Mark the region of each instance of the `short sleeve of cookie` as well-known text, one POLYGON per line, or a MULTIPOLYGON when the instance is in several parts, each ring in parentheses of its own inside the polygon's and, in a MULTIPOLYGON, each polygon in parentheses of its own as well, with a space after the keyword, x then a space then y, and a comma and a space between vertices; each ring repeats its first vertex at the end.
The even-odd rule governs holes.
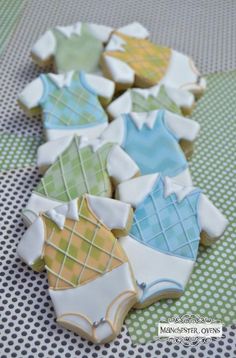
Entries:
POLYGON ((200 129, 200 125, 195 121, 181 116, 168 111, 165 111, 165 116, 164 120, 165 124, 169 131, 171 131, 174 136, 178 139, 184 139, 190 141, 194 141, 198 135, 200 129))
POLYGON ((128 90, 112 102, 110 104, 107 108, 107 111, 109 115, 113 118, 117 117, 124 113, 128 113, 132 111, 132 100, 130 91, 128 90))
POLYGON ((133 69, 127 64, 119 59, 110 56, 105 53, 102 57, 102 66, 105 70, 104 69, 105 74, 107 72, 109 73, 109 77, 115 82, 123 85, 127 87, 131 86, 134 82, 135 78, 135 73, 133 69))
POLYGON ((148 38, 150 34, 148 30, 141 24, 137 22, 134 22, 117 29, 117 32, 123 33, 123 34, 141 39, 146 39, 148 38))
POLYGON ((87 25, 91 34, 93 34, 93 36, 104 43, 106 43, 109 39, 109 37, 111 33, 114 29, 111 27, 99 24, 88 23, 87 25))
POLYGON ((96 216, 108 227, 114 232, 116 236, 122 236, 127 235, 129 231, 132 224, 133 212, 132 208, 131 208, 130 204, 125 203, 117 200, 89 195, 87 195, 88 200, 90 207, 96 216))
POLYGON ((86 81, 89 85, 89 87, 93 89, 93 90, 97 95, 105 100, 107 101, 105 102, 110 102, 114 94, 115 86, 114 82, 101 76, 99 76, 91 74, 87 74, 85 75, 86 81))
POLYGON ((154 174, 151 174, 142 176, 129 180, 125 181, 117 186, 116 193, 116 199, 120 200, 127 203, 131 204, 132 207, 135 208, 138 206, 151 191, 156 181, 159 177, 158 173, 154 174))
POLYGON ((116 143, 120 145, 122 145, 125 135, 125 128, 124 121, 122 116, 121 116, 117 118, 114 121, 108 125, 101 135, 101 138, 111 142, 116 143))
POLYGON ((65 136, 52 141, 47 142, 39 146, 37 153, 37 165, 39 168, 40 173, 42 174, 47 170, 49 166, 53 164, 57 159, 71 143, 74 137, 75 136, 65 136))
POLYGON ((27 109, 32 109, 38 106, 39 106, 41 98, 43 97, 44 91, 44 84, 40 76, 26 86, 23 91, 22 91, 18 97, 19 102, 27 109))
POLYGON ((56 40, 54 36, 52 31, 48 30, 50 31, 45 32, 36 42, 32 48, 31 53, 34 56, 41 61, 46 61, 54 54, 56 47, 56 40))
POLYGON ((205 238, 203 235, 202 244, 209 245, 215 241, 221 236, 222 236, 227 226, 228 222, 224 215, 220 212, 204 194, 201 194, 199 199, 198 210, 199 224, 201 229, 205 234, 205 238))
POLYGON ((17 248, 17 252, 19 256, 26 264, 30 266, 37 271, 41 271, 43 269, 42 262, 42 256, 44 241, 44 224, 42 219, 39 216, 34 222, 27 230, 23 236, 17 248))
POLYGON ((114 145, 111 150, 108 156, 107 161, 107 170, 109 174, 109 175, 113 180, 115 184, 117 184, 130 179, 134 177, 139 175, 140 171, 139 172, 139 168, 137 165, 129 155, 118 145, 114 145))

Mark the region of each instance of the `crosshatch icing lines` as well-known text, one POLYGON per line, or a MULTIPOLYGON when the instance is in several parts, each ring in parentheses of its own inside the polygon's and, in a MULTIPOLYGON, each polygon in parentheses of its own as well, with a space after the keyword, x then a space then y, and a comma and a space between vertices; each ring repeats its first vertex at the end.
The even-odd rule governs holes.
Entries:
POLYGON ((80 74, 76 73, 72 73, 71 84, 70 86, 65 86, 62 88, 58 88, 51 77, 47 75, 41 75, 41 78, 45 86, 45 95, 40 99, 40 104, 42 107, 45 128, 64 128, 64 126, 70 126, 70 128, 82 125, 90 125, 96 122, 99 123, 107 120, 107 117, 97 98, 96 93, 91 89, 87 85, 82 72, 80 74))
POLYGON ((79 210, 78 217, 78 221, 66 220, 63 231, 61 231, 45 214, 43 217, 46 227, 46 237, 44 251, 44 255, 45 267, 48 272, 48 278, 50 287, 54 289, 63 289, 71 287, 76 287, 100 276, 127 261, 127 259, 122 250, 117 247, 117 240, 114 236, 89 210, 87 201, 84 197, 78 200, 78 206, 79 210))
POLYGON ((194 260, 196 259, 198 248, 200 231, 197 216, 197 207, 200 190, 196 190, 191 193, 191 195, 185 197, 185 200, 179 202, 174 194, 170 195, 166 200, 163 199, 164 195, 164 183, 160 180, 158 181, 153 189, 147 196, 143 202, 136 209, 134 217, 134 222, 130 232, 130 236, 144 244, 166 253, 188 258, 194 260))
POLYGON ((108 153, 109 153, 113 145, 112 143, 108 143, 103 146, 94 152, 90 145, 83 148, 79 148, 79 139, 76 135, 71 144, 52 166, 48 170, 42 179, 35 191, 36 192, 45 196, 62 201, 68 201, 77 197, 85 192, 98 195, 111 196, 111 186, 106 166, 108 153))

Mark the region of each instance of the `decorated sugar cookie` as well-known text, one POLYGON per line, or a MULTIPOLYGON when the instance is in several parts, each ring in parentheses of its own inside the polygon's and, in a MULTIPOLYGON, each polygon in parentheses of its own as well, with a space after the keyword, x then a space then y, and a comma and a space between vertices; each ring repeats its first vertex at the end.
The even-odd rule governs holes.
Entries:
POLYGON ((41 271, 45 268, 48 275, 49 291, 55 310, 58 323, 67 328, 96 343, 102 343, 107 342, 115 338, 119 332, 124 319, 127 313, 137 300, 137 288, 125 253, 115 235, 127 235, 132 223, 132 210, 130 205, 115 200, 87 195, 39 215, 34 223, 27 230, 20 242, 17 251, 21 258, 36 271, 41 271))
POLYGON ((171 177, 183 185, 191 185, 192 183, 187 160, 178 142, 182 139, 192 142, 196 137, 199 131, 199 124, 192 120, 164 110, 158 110, 145 113, 132 113, 120 116, 112 122, 102 134, 102 138, 112 141, 116 141, 130 156, 136 162, 140 169, 142 174, 148 174, 158 172, 171 177))
POLYGON ((113 29, 107 26, 77 22, 75 24, 68 26, 57 26, 56 28, 49 30, 40 37, 34 45, 31 51, 32 58, 39 65, 44 66, 49 63, 53 62, 55 68, 55 72, 59 73, 74 70, 84 70, 88 72, 95 71, 98 67, 99 59, 103 49, 103 45, 108 39, 113 29))
POLYGON ((107 116, 101 104, 108 103, 112 98, 114 91, 114 83, 111 81, 96 75, 86 74, 83 72, 72 72, 74 71, 63 74, 44 74, 27 85, 18 98, 19 103, 23 109, 30 114, 34 109, 40 107, 43 119, 43 124, 47 140, 53 140, 68 135, 74 134, 85 135, 89 138, 96 138, 104 129, 107 125, 107 116))
POLYGON ((170 48, 165 47, 154 44, 147 39, 147 33, 142 29, 140 32, 135 28, 127 34, 121 33, 118 30, 112 33, 104 51, 101 57, 101 64, 104 74, 116 82, 117 90, 126 89, 132 86, 145 88, 153 86, 157 84, 164 84, 173 87, 187 90, 198 96, 204 92, 206 85, 205 79, 201 77, 192 60, 187 56, 170 48))
POLYGON ((98 139, 89 141, 82 137, 72 136, 49 142, 39 147, 38 156, 38 165, 43 173, 47 167, 49 167, 37 186, 34 190, 26 207, 23 211, 23 217, 27 225, 34 221, 41 211, 46 211, 66 202, 68 202, 86 193, 98 196, 112 197, 113 187, 122 181, 130 179, 135 176, 139 175, 139 169, 135 162, 116 144, 105 140, 103 141, 98 139))
POLYGON ((157 85, 150 88, 146 89, 135 88, 129 89, 127 91, 110 103, 106 110, 109 115, 112 119, 122 114, 133 112, 147 112, 158 109, 165 109, 170 111, 174 113, 186 115, 190 114, 194 107, 195 103, 193 94, 185 90, 178 89, 166 86, 167 85, 157 85))
MULTIPOLYGON (((34 45, 31 51, 31 55, 33 59, 38 65, 43 66, 53 63, 55 72, 57 73, 61 73, 73 70, 83 70, 87 72, 94 72, 99 70, 99 62, 101 54, 104 48, 104 44, 108 41, 111 34, 114 30, 112 27, 96 24, 76 22, 75 24, 67 26, 59 26, 44 33, 37 41, 34 45)), ((140 32, 143 28, 146 34, 149 32, 136 22, 125 26, 118 29, 118 31, 125 34, 129 34, 131 29, 135 29, 140 32)))
POLYGON ((198 188, 180 186, 167 177, 163 177, 156 173, 140 177, 120 184, 117 189, 117 198, 131 205, 134 209, 134 221, 129 236, 119 239, 131 263, 139 288, 139 300, 136 307, 145 307, 162 298, 173 298, 178 297, 183 293, 192 271, 196 260, 200 238, 200 232, 204 233, 201 240, 202 245, 208 245, 215 242, 223 233, 227 225, 227 220, 221 213, 198 188))

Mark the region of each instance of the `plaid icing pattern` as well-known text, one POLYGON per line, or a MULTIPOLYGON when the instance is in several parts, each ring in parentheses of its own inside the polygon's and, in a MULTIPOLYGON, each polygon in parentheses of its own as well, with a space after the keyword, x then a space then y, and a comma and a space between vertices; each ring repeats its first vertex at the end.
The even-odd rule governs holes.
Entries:
POLYGON ((166 47, 161 47, 156 45, 145 39, 139 39, 132 37, 119 33, 114 33, 124 40, 127 43, 123 45, 124 51, 106 51, 105 54, 116 58, 127 63, 135 72, 136 76, 140 77, 143 80, 150 86, 155 84, 159 82, 164 76, 167 70, 169 63, 171 55, 171 49, 166 47))
POLYGON ((76 135, 66 150, 62 153, 51 167, 47 171, 36 188, 35 192, 52 199, 67 202, 78 197, 85 193, 88 193, 93 195, 110 197, 112 189, 110 179, 108 175, 106 165, 107 161, 107 157, 113 145, 112 143, 106 143, 95 151, 89 145, 79 149, 79 139, 76 135))
POLYGON ((157 97, 150 95, 146 98, 142 96, 142 95, 135 91, 131 90, 132 106, 132 111, 135 112, 146 112, 159 109, 163 109, 163 108, 170 111, 174 113, 181 114, 181 111, 179 107, 171 99, 167 94, 165 89, 163 85, 162 85, 157 96, 157 97))
POLYGON ((44 127, 50 129, 69 129, 96 125, 101 123, 107 121, 107 116, 100 103, 96 94, 86 87, 85 80, 82 73, 75 72, 71 81, 70 86, 65 86, 59 89, 47 75, 42 75, 41 77, 46 88, 44 97, 41 102, 43 114, 44 127))
POLYGON ((82 197, 78 200, 79 216, 79 220, 75 221, 70 219, 66 219, 63 230, 60 230, 55 223, 44 215, 43 218, 46 228, 46 237, 44 249, 44 256, 45 266, 48 273, 48 278, 50 287, 56 289, 64 289, 78 286, 94 279, 112 270, 127 261, 127 259, 117 240, 110 230, 103 225, 90 210, 87 201, 86 197, 82 197))
POLYGON ((200 192, 196 190, 189 194, 182 200, 179 203, 174 193, 165 198, 164 191, 164 183, 162 179, 159 179, 152 191, 137 208, 134 214, 134 222, 129 235, 138 241, 159 251, 177 256, 194 260, 196 259, 199 244, 200 230, 198 225, 197 208, 198 200, 200 192))

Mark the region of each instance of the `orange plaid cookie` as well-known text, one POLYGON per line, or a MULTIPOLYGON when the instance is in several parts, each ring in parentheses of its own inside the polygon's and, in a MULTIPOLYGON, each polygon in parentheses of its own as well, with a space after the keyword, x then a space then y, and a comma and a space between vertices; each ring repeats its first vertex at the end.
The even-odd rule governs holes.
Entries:
POLYGON ((147 87, 154 85, 160 81, 164 76, 167 70, 169 63, 171 55, 171 50, 170 48, 158 46, 145 39, 140 39, 115 32, 117 33, 113 33, 118 36, 126 42, 123 46, 124 51, 106 51, 104 54, 118 59, 123 61, 129 65, 135 72, 136 82, 144 82, 147 87))
POLYGON ((48 277, 50 287, 57 289, 61 289, 75 287, 98 277, 122 264, 127 260, 123 252, 117 243, 117 240, 113 234, 89 209, 86 198, 80 198, 78 201, 79 215, 79 219, 76 221, 70 219, 66 219, 63 230, 60 230, 54 222, 44 214, 42 217, 46 227, 46 238, 45 243, 44 256, 48 277))
POLYGON ((118 234, 122 236, 127 235, 132 224, 132 209, 130 205, 116 200, 86 194, 81 197, 50 210, 38 217, 25 233, 17 249, 18 255, 28 264, 36 270, 41 270, 45 267, 48 274, 49 286, 49 293, 55 308, 58 323, 67 328, 96 343, 104 343, 114 339, 119 332, 127 312, 137 302, 137 286, 126 255, 116 237, 118 234))

